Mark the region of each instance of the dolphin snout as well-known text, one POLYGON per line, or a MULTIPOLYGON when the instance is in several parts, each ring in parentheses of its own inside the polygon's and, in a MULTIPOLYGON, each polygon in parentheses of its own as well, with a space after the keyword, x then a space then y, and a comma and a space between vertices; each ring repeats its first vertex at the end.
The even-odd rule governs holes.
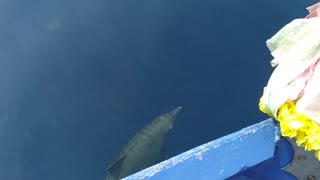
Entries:
POLYGON ((179 106, 177 107, 173 110, 170 112, 176 116, 182 108, 182 106, 179 106))

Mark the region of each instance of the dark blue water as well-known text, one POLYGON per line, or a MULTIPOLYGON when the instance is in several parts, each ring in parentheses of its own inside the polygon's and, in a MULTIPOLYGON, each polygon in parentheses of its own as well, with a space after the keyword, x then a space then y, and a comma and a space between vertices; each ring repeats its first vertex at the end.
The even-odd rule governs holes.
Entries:
POLYGON ((44 1, 29 1, 5 0, 0 2, 0 173, 0 179, 13 180, 75 180, 102 179, 106 168, 121 149, 134 134, 156 116, 168 111, 179 105, 183 108, 168 139, 166 151, 168 158, 199 145, 263 120, 267 117, 258 110, 258 101, 272 71, 269 62, 272 58, 264 42, 292 19, 304 17, 307 13, 305 7, 317 1, 282 0, 256 1, 248 0, 236 1, 158 0, 150 1, 108 0, 74 1, 66 0, 44 1))

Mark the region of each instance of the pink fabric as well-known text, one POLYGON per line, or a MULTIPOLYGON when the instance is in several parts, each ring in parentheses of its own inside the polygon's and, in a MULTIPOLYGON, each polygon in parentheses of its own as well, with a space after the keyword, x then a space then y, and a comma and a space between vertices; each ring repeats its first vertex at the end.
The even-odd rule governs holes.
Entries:
POLYGON ((318 3, 317 3, 313 5, 306 8, 309 12, 309 15, 305 17, 307 18, 311 18, 315 17, 319 18, 320 16, 319 17, 320 7, 320 2, 318 3))
POLYGON ((288 94, 289 96, 287 101, 292 101, 297 99, 304 95, 304 90, 306 86, 308 81, 312 76, 315 65, 314 65, 305 70, 305 72, 298 76, 292 83, 294 83, 294 87, 293 85, 290 93, 289 91, 288 94))
POLYGON ((305 19, 301 18, 295 20, 291 22, 284 27, 270 39, 266 43, 274 59, 271 63, 273 67, 277 66, 271 76, 266 87, 264 89, 264 94, 262 97, 262 101, 270 113, 276 116, 279 109, 285 102, 295 101, 298 108, 302 114, 306 115, 316 121, 320 124, 320 85, 317 84, 320 83, 320 40, 320 14, 320 2, 307 8, 310 14, 305 19))
MULTIPOLYGON (((318 59, 317 63, 316 63, 311 66, 303 73, 296 78, 293 82, 295 84, 289 94, 289 96, 288 100, 290 101, 295 100, 299 98, 304 95, 306 86, 307 86, 308 82, 310 83, 310 79, 314 79, 313 74, 314 70, 320 68, 320 64, 319 63, 320 59, 318 59)), ((316 17, 319 18, 320 18, 320 2, 317 3, 306 8, 309 12, 309 15, 305 17, 307 18, 307 19, 316 17)), ((307 90, 309 91, 307 92, 312 94, 312 96, 317 97, 316 93, 320 95, 320 92, 316 92, 311 90, 307 90)), ((270 63, 274 66, 278 65, 278 62, 272 62, 270 63)), ((316 102, 312 102, 311 100, 310 104, 314 104, 316 102)), ((318 101, 320 100, 318 99, 313 99, 318 101)), ((315 80, 311 81, 314 82, 315 80)))
POLYGON ((302 113, 317 122, 320 123, 320 88, 319 84, 320 74, 320 64, 318 59, 318 62, 310 68, 312 72, 312 76, 308 77, 308 81, 304 90, 305 93, 297 103, 297 109, 302 113))

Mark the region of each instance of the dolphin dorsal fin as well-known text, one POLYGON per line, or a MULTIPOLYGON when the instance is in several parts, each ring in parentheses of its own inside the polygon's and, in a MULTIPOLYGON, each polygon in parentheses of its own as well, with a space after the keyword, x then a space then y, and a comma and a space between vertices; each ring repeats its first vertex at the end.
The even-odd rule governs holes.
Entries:
POLYGON ((121 156, 110 165, 107 169, 107 171, 110 171, 111 172, 117 169, 120 169, 123 164, 124 161, 126 156, 124 155, 122 156, 121 156))

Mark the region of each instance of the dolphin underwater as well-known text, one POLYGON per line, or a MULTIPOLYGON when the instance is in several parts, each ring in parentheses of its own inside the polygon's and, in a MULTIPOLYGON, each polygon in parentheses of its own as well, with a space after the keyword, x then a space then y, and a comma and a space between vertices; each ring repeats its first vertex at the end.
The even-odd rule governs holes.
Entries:
POLYGON ((133 174, 146 168, 156 164, 162 160, 164 145, 165 140, 167 135, 173 127, 173 124, 175 120, 177 115, 182 108, 180 105, 170 112, 161 115, 157 117, 149 123, 133 137, 123 149, 113 162, 107 169, 107 174, 105 180, 118 180, 133 174))

